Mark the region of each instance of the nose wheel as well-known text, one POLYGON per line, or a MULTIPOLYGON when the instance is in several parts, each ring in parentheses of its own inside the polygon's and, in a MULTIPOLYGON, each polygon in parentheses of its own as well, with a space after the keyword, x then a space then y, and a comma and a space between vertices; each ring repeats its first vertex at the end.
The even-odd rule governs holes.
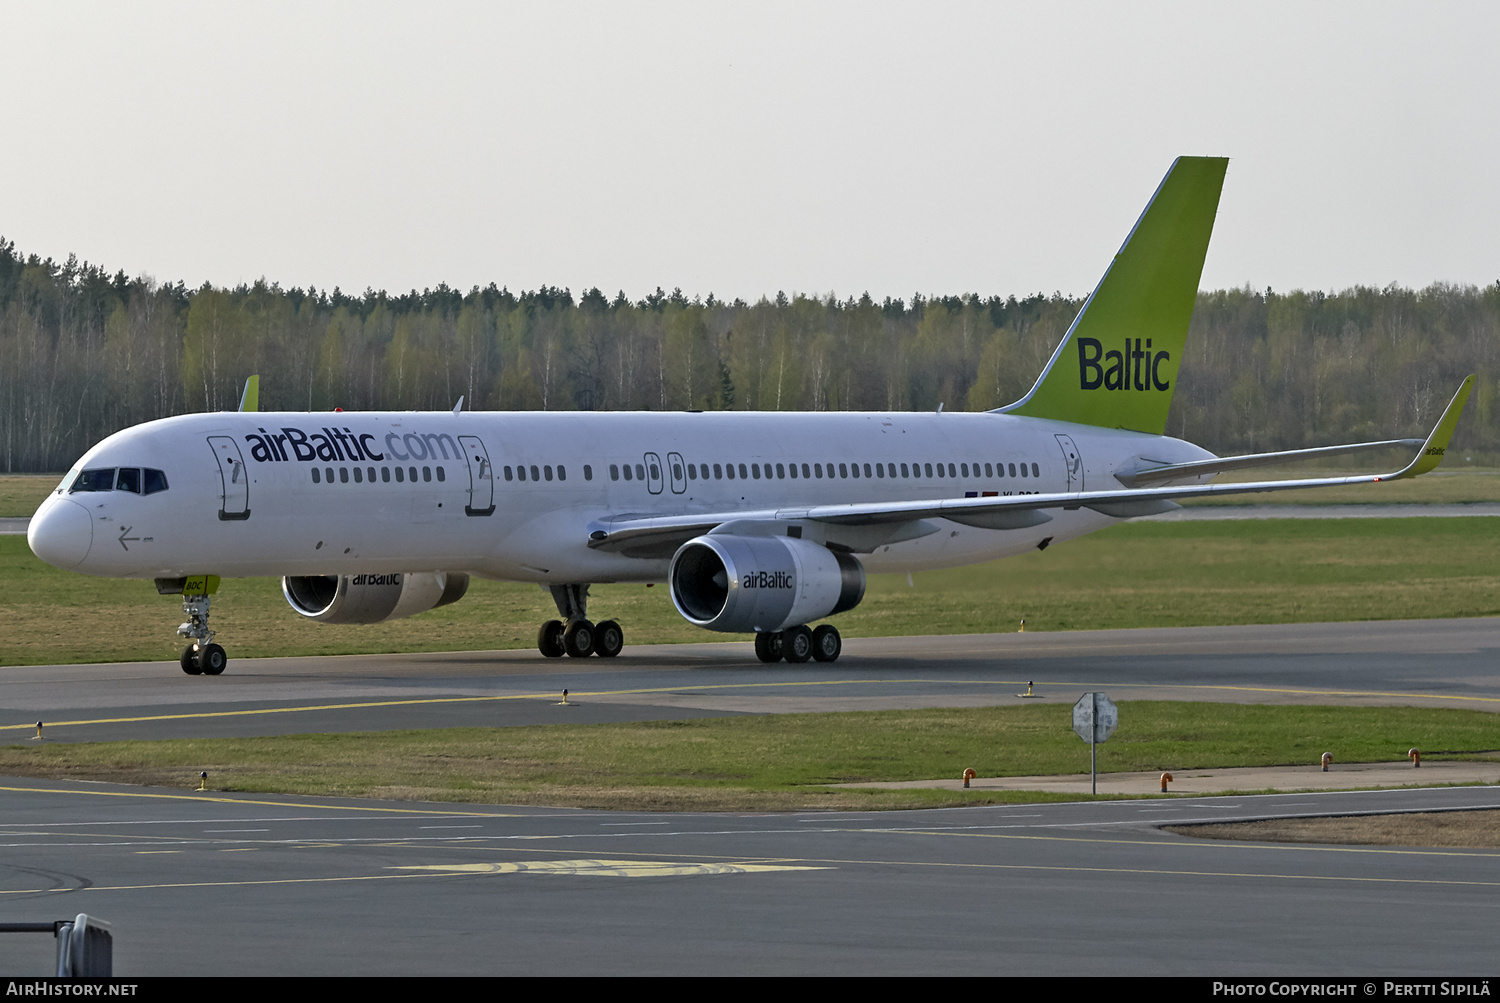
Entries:
POLYGON ((183 612, 189 619, 178 628, 177 634, 191 642, 183 649, 180 658, 180 666, 185 673, 192 675, 206 674, 216 676, 222 674, 227 664, 227 655, 222 647, 212 642, 213 633, 208 626, 210 598, 207 594, 183 594, 183 612))
POLYGON ((216 676, 222 674, 227 664, 227 656, 224 649, 219 645, 211 643, 204 645, 189 645, 183 648, 180 658, 180 664, 183 671, 191 675, 207 674, 216 676))

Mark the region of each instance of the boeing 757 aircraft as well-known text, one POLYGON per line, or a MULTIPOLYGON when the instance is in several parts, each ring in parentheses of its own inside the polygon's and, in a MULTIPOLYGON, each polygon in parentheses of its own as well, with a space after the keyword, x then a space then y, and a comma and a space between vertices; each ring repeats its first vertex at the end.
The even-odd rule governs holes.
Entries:
POLYGON ((181 669, 190 674, 221 674, 227 657, 209 627, 210 598, 222 577, 281 576, 286 599, 297 614, 325 623, 370 623, 407 616, 461 599, 472 576, 537 583, 550 590, 560 617, 540 625, 538 647, 544 656, 617 656, 624 643, 619 623, 587 619, 591 583, 665 581, 679 614, 707 631, 754 633, 761 661, 833 661, 842 648, 836 627, 809 625, 859 605, 868 573, 945 568, 1043 549, 1131 517, 1171 510, 1184 497, 1373 482, 1416 476, 1439 464, 1473 382, 1466 379, 1426 440, 1396 440, 1224 458, 1164 433, 1227 162, 1217 158, 1179 158, 1172 167, 1029 393, 1015 404, 988 413, 546 413, 479 412, 259 413, 250 381, 240 411, 187 415, 149 422, 111 435, 86 453, 36 512, 27 537, 34 554, 57 567, 100 576, 154 579, 159 593, 183 595, 181 669), (1420 447, 1408 465, 1391 474, 1218 485, 1207 483, 1219 472, 1394 446, 1420 447))

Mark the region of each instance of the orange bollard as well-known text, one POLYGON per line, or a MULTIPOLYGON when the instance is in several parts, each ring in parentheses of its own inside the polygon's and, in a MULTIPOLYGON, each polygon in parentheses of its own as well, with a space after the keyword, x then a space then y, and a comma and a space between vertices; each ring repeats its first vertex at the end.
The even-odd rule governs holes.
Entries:
POLYGON ((970 780, 977 776, 975 769, 967 768, 962 772, 963 787, 967 790, 970 786, 970 780))
POLYGON ((1411 748, 1406 757, 1412 760, 1414 768, 1420 768, 1421 755, 1418 749, 1414 748, 1411 748))
POLYGON ((1163 793, 1168 792, 1168 783, 1173 781, 1173 777, 1170 773, 1164 772, 1160 776, 1161 790, 1163 793))
POLYGON ((1331 753, 1325 752, 1321 758, 1321 764, 1322 772, 1328 772, 1332 761, 1331 753))

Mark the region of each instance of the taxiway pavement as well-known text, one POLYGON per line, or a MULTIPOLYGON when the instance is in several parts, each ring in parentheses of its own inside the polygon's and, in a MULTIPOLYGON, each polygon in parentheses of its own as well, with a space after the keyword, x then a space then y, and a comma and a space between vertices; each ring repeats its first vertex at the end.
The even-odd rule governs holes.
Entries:
POLYGON ((629 646, 618 659, 546 659, 533 651, 510 651, 233 659, 222 677, 185 676, 174 662, 8 667, 0 670, 0 740, 29 737, 42 720, 47 741, 96 741, 135 738, 242 736, 419 728, 643 720, 742 714, 993 705, 1017 702, 1030 681, 1042 699, 1074 701, 1085 690, 1104 690, 1114 699, 1174 699, 1243 702, 1445 706, 1500 712, 1500 617, 1474 619, 850 639, 839 662, 761 665, 746 642, 629 646))
MULTIPOLYGON (((662 815, 208 793, 0 778, 0 899, 8 920, 47 921, 85 913, 112 923, 116 975, 562 975, 679 974, 928 975, 959 974, 1476 976, 1494 973, 1500 855, 1497 851, 1254 843, 1177 837, 1158 826, 1252 818, 1500 806, 1498 787, 1081 803, 876 813, 662 815)), ((17 976, 47 974, 54 947, 41 935, 0 936, 0 971, 17 976)))

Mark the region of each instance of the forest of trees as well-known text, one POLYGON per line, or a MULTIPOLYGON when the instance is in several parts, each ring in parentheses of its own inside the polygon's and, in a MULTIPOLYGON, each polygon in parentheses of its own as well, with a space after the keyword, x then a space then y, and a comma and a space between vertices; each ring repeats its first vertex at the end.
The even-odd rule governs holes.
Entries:
MULTIPOLYGON (((68 259, 63 264, 24 255, 0 237, 0 472, 62 471, 99 438, 135 423, 179 413, 235 408, 245 376, 261 373, 261 409, 450 409, 461 394, 473 409, 599 410, 654 409, 867 410, 983 410, 1013 402, 1029 388, 1083 301, 1069 296, 913 296, 910 300, 777 295, 751 304, 658 291, 642 300, 548 287, 518 294, 492 285, 463 293, 445 286, 399 295, 280 288, 264 281, 231 289, 162 284, 68 259)), ((1235 289, 1200 293, 1168 430, 1222 454, 1424 434, 1464 375, 1478 373, 1474 397, 1455 438, 1455 448, 1487 464, 1500 457, 1500 432, 1493 421, 1500 387, 1500 286, 1435 286, 1420 290, 1358 287, 1336 293, 1235 289)))

